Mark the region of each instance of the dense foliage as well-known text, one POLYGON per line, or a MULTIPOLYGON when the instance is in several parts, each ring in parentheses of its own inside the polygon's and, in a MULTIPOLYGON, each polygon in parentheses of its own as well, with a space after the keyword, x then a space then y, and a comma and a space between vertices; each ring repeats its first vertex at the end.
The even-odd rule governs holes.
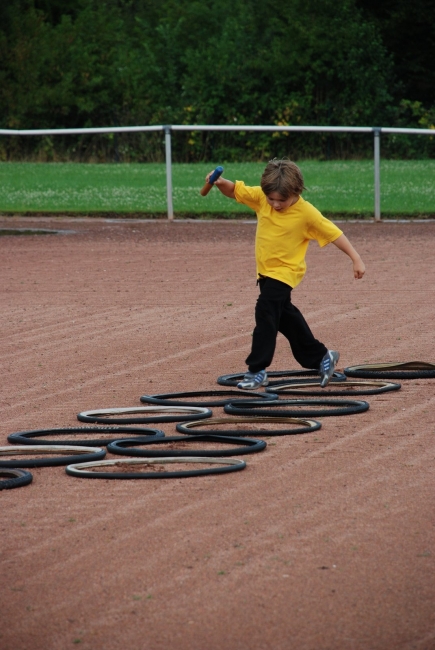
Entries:
MULTIPOLYGON (((435 29, 433 20, 435 0, 386 0, 383 4, 367 0, 227 0, 207 4, 192 0, 10 0, 0 5, 0 125, 4 128, 44 128, 152 124, 247 124, 388 125, 429 127, 435 123, 435 29), (409 21, 412 12, 413 38, 409 43, 409 21), (416 5, 422 5, 416 22, 416 5)), ((276 154, 297 157, 349 157, 371 154, 371 137, 279 134, 227 134, 189 132, 173 137, 174 159, 182 161, 217 160, 262 160, 276 154)), ((0 158, 159 161, 163 157, 162 133, 134 135, 39 138, 1 138, 0 158)), ((433 155, 435 148, 432 138, 389 138, 384 139, 390 155, 433 155)))

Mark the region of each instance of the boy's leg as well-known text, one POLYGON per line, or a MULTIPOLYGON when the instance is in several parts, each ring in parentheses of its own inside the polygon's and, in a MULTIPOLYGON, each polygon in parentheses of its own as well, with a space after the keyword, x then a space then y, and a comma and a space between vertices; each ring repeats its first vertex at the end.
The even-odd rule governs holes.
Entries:
POLYGON ((268 367, 272 362, 276 344, 276 338, 281 317, 282 311, 289 302, 291 287, 277 280, 270 278, 263 278, 259 280, 260 291, 260 295, 257 301, 255 311, 255 320, 256 324, 254 330, 253 335, 251 352, 246 360, 249 371, 255 373, 268 367))
POLYGON ((288 340, 294 357, 301 366, 305 368, 318 370, 321 362, 328 350, 325 345, 316 339, 312 333, 308 324, 299 309, 291 303, 291 297, 289 297, 289 302, 282 311, 278 329, 288 340))

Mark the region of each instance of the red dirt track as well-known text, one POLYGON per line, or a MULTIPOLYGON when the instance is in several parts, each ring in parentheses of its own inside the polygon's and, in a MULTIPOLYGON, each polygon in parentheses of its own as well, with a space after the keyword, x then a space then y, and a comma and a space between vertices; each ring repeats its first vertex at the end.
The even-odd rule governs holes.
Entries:
MULTIPOLYGON (((125 650, 435 650, 435 546, 434 541, 435 379, 403 380, 401 391, 365 397, 371 410, 354 416, 322 418, 322 430, 309 434, 268 438, 267 450, 246 457, 247 469, 227 475, 170 480, 89 480, 69 477, 63 467, 32 469, 33 483, 23 488, 1 491, 0 650, 125 650)), ((142 394, 218 389, 217 376, 242 371, 249 348, 257 293, 253 251, 255 224, 236 222, 112 222, 100 220, 26 219, 0 217, 0 228, 42 228, 74 231, 68 234, 1 237, 2 409, 0 445, 7 445, 7 435, 20 430, 77 426, 78 411, 112 407, 139 406, 142 394)), ((435 362, 433 264, 435 249, 435 223, 365 223, 340 224, 368 267, 364 280, 354 281, 350 260, 334 247, 309 246, 307 277, 292 295, 319 339, 341 352, 339 368, 360 363, 421 360, 435 362)), ((272 371, 298 368, 283 338, 279 337, 272 371)), ((169 435, 175 435, 175 424, 155 425, 169 435)))

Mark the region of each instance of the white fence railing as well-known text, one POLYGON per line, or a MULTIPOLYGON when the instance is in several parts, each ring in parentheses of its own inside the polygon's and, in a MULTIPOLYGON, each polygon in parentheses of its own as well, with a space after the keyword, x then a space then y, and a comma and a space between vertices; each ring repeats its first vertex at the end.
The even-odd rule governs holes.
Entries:
POLYGON ((113 133, 135 133, 139 132, 164 131, 165 135, 165 148, 167 203, 167 212, 168 220, 174 219, 173 199, 171 136, 172 131, 234 131, 243 132, 247 131, 270 132, 315 132, 346 133, 372 133, 374 140, 374 220, 379 221, 381 217, 380 152, 380 139, 381 133, 390 134, 417 135, 428 135, 435 136, 435 129, 394 128, 384 127, 318 126, 286 126, 266 125, 262 126, 250 125, 154 125, 150 126, 110 127, 59 129, 38 129, 24 130, 0 129, 0 136, 35 136, 58 135, 98 134, 113 133))

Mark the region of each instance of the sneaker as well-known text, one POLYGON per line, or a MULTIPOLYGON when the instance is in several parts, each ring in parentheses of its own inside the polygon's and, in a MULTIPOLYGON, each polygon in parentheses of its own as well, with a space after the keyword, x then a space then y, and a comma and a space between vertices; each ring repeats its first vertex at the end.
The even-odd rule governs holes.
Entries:
POLYGON ((321 375, 320 385, 322 388, 326 387, 328 383, 334 372, 335 367, 338 361, 340 356, 338 351, 328 350, 321 361, 319 371, 320 377, 321 375))
POLYGON ((259 388, 263 386, 267 386, 269 382, 267 376, 266 370, 262 370, 255 373, 251 372, 247 372, 244 377, 243 380, 238 383, 237 386, 239 389, 250 390, 254 390, 259 388))

